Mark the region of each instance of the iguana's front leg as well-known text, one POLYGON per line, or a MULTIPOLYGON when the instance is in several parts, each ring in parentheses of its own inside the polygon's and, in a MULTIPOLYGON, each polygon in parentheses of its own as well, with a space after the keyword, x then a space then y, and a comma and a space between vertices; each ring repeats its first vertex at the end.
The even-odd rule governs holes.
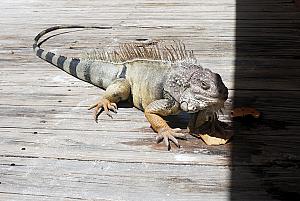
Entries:
POLYGON ((226 123, 219 121, 217 116, 215 112, 201 111, 199 111, 193 115, 190 122, 189 123, 188 128, 192 135, 202 138, 203 141, 208 145, 219 145, 227 143, 232 136, 232 133, 227 132, 223 129, 228 125, 226 123))
POLYGON ((150 123, 152 127, 158 134, 157 139, 156 137, 157 143, 158 143, 162 141, 165 141, 164 142, 168 148, 169 151, 171 149, 169 141, 170 139, 177 147, 181 147, 180 146, 176 138, 185 138, 185 135, 177 132, 181 130, 179 129, 174 129, 170 128, 166 122, 161 116, 166 116, 178 113, 180 109, 179 104, 176 102, 171 100, 165 99, 161 99, 153 102, 148 105, 145 110, 145 115, 147 119, 150 123))
POLYGON ((98 102, 91 106, 90 106, 89 110, 95 108, 94 114, 94 118, 97 123, 98 117, 102 112, 103 111, 109 116, 112 118, 110 111, 117 112, 117 107, 116 103, 120 102, 118 101, 123 101, 128 99, 130 94, 131 89, 130 86, 129 82, 125 79, 123 78, 119 78, 121 79, 117 79, 109 85, 103 95, 98 102))

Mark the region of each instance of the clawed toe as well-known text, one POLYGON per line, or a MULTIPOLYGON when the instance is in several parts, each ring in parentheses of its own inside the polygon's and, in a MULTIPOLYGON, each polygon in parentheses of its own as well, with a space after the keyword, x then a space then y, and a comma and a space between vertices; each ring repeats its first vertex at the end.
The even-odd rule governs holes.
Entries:
POLYGON ((108 109, 113 112, 116 113, 117 113, 117 107, 112 105, 112 104, 108 106, 108 109))
POLYGON ((158 131, 158 136, 156 138, 156 142, 159 143, 163 141, 166 146, 168 150, 168 152, 171 148, 171 146, 170 141, 174 143, 179 149, 180 147, 180 145, 177 139, 175 138, 186 139, 186 136, 182 133, 177 133, 182 130, 180 129, 165 129, 167 130, 163 130, 159 132, 158 131))
POLYGON ((89 111, 90 110, 94 108, 95 108, 94 113, 94 119, 98 124, 98 119, 99 115, 103 112, 111 118, 113 118, 112 114, 109 112, 111 111, 115 113, 117 113, 117 108, 118 110, 116 103, 112 103, 108 100, 106 99, 102 99, 95 104, 89 107, 89 111))

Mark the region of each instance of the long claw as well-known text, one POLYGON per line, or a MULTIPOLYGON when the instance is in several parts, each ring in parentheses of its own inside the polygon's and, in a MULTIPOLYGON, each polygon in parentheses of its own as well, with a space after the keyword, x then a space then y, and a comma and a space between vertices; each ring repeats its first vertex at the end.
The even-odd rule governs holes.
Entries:
POLYGON ((88 109, 90 110, 94 108, 95 108, 94 115, 94 119, 98 124, 98 118, 100 114, 104 111, 106 115, 107 115, 111 118, 113 118, 113 117, 110 112, 111 111, 115 113, 117 113, 117 107, 116 103, 112 103, 108 100, 106 99, 102 99, 95 104, 91 105, 88 109))
POLYGON ((167 136, 164 136, 164 140, 163 140, 165 144, 168 148, 169 151, 170 149, 169 148, 170 144, 167 136))
POLYGON ((174 133, 173 135, 174 137, 182 139, 187 140, 187 138, 185 134, 179 133, 174 133))
POLYGON ((163 135, 158 135, 156 138, 156 140, 157 144, 163 141, 164 138, 163 135))
POLYGON ((108 115, 112 120, 113 118, 113 117, 109 111, 105 111, 106 115, 108 115))
POLYGON ((95 110, 94 115, 94 119, 97 124, 98 122, 98 118, 100 114, 104 111, 101 107, 100 111, 97 107, 97 110, 95 110))
POLYGON ((110 108, 109 104, 105 105, 107 104, 103 104, 103 108, 105 112, 105 114, 109 116, 109 117, 113 119, 113 118, 110 112, 109 111, 109 106, 110 108))
POLYGON ((178 147, 180 147, 178 142, 176 138, 172 136, 169 136, 169 139, 178 147))
POLYGON ((113 112, 116 113, 117 113, 117 109, 113 106, 112 105, 108 106, 108 109, 113 112))
POLYGON ((184 134, 180 133, 176 133, 175 131, 179 132, 182 129, 176 129, 166 128, 168 129, 163 129, 158 132, 158 136, 156 138, 157 143, 161 143, 159 142, 163 141, 169 151, 171 148, 171 142, 175 144, 179 149, 180 147, 178 140, 175 138, 182 138, 186 139, 184 134))
POLYGON ((112 105, 115 109, 116 111, 118 108, 116 103, 111 103, 111 107, 112 105))

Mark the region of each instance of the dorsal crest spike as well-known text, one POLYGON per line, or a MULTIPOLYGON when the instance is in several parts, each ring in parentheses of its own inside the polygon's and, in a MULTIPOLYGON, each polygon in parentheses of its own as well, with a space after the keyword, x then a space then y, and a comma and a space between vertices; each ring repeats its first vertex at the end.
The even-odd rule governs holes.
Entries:
POLYGON ((172 40, 174 41, 154 41, 150 43, 143 43, 139 42, 125 43, 120 44, 118 48, 112 51, 106 51, 103 49, 97 49, 87 53, 86 54, 85 58, 89 60, 99 60, 116 63, 123 63, 128 62, 134 60, 149 60, 168 61, 174 63, 180 61, 191 61, 195 60, 194 54, 191 50, 187 50, 185 45, 182 41, 178 41, 172 40))

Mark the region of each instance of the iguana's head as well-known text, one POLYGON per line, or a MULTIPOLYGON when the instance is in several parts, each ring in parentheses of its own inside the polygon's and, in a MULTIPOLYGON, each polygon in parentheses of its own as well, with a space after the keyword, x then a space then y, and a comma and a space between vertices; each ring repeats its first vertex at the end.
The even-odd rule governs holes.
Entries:
POLYGON ((185 63, 181 63, 175 66, 171 72, 165 84, 164 90, 175 99, 175 100, 180 103, 181 110, 191 113, 197 112, 201 110, 212 109, 217 110, 223 107, 224 103, 228 97, 228 90, 224 84, 219 74, 215 73, 208 69, 202 67, 198 65, 185 63))

